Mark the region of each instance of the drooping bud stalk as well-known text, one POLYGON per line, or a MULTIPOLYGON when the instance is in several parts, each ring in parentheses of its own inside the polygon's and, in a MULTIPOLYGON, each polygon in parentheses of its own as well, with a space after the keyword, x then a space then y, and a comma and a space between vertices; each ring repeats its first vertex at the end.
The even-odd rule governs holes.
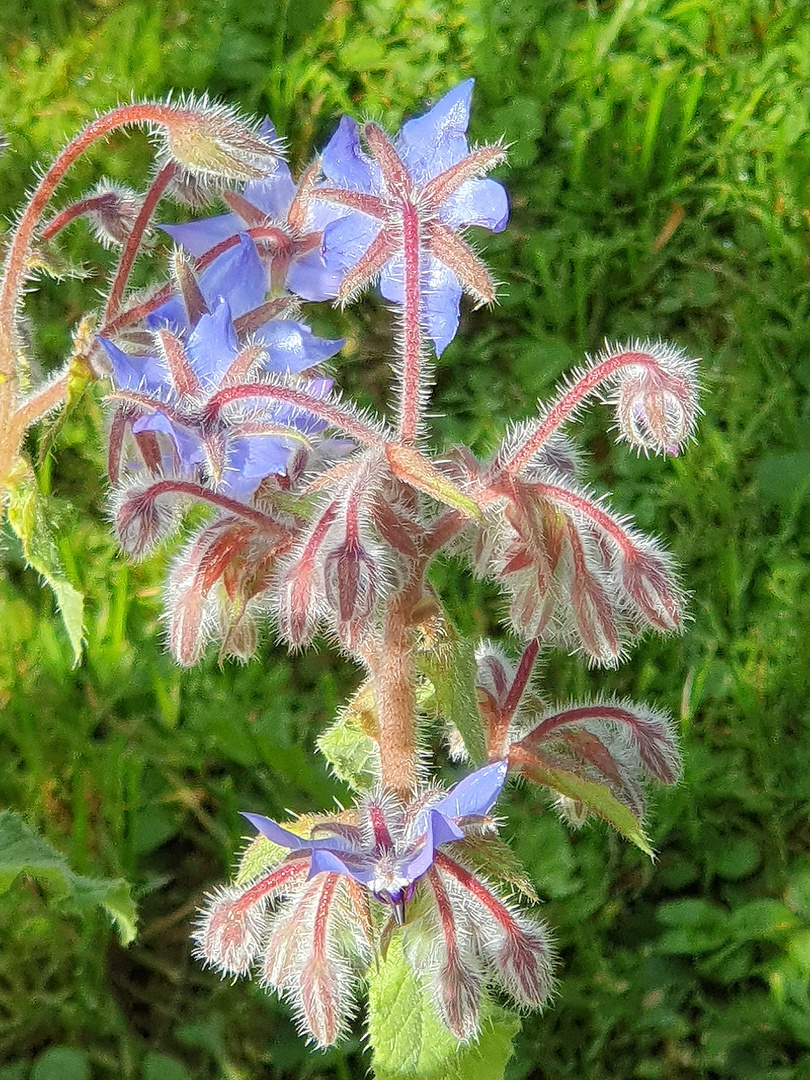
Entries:
POLYGON ((633 342, 625 346, 608 347, 570 380, 563 384, 553 402, 543 410, 539 420, 516 427, 500 449, 491 468, 491 475, 498 476, 504 472, 515 477, 524 471, 565 423, 575 418, 587 400, 597 393, 607 391, 608 398, 614 400, 621 436, 640 449, 674 452, 692 435, 699 410, 697 396, 696 362, 681 351, 659 342, 633 342))
POLYGON ((100 181, 91 193, 57 213, 41 230, 40 237, 43 241, 49 241, 70 223, 78 218, 86 218, 98 240, 106 247, 123 246, 131 234, 142 203, 141 198, 131 189, 108 180, 100 181))

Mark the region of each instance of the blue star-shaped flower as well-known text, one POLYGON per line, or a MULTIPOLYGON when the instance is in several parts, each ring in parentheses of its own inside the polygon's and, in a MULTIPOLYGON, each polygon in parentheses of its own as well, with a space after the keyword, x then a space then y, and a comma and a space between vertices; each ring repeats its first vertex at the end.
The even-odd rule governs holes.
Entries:
POLYGON ((489 815, 505 782, 508 766, 504 760, 485 766, 464 778, 444 795, 438 789, 417 800, 404 809, 384 799, 371 797, 360 808, 365 820, 361 826, 326 822, 317 826, 318 833, 331 833, 306 840, 262 815, 248 813, 242 814, 271 842, 295 852, 307 851, 311 853, 309 877, 324 872, 334 872, 348 876, 364 886, 380 901, 392 907, 399 921, 404 917, 404 903, 412 896, 416 883, 432 867, 438 847, 465 838, 464 824, 478 824, 489 815))
POLYGON ((329 211, 316 217, 324 225, 323 252, 327 269, 343 276, 339 298, 346 301, 369 281, 378 277, 382 296, 398 304, 404 304, 403 206, 416 210, 419 231, 422 322, 439 355, 457 332, 461 291, 465 288, 479 304, 494 301, 494 288, 485 267, 457 232, 475 224, 497 232, 504 230, 510 209, 504 187, 482 175, 504 159, 501 146, 485 146, 470 152, 466 140, 473 80, 467 80, 450 91, 426 114, 407 122, 392 142, 374 124, 366 125, 364 132, 372 156, 362 151, 359 128, 353 119, 344 117, 322 156, 322 170, 327 183, 314 189, 311 196, 329 204, 329 211))

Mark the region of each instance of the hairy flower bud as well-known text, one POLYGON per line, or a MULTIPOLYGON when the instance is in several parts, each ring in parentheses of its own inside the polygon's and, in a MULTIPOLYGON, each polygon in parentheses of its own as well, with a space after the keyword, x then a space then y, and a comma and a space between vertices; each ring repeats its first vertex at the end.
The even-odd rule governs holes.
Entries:
POLYGON ((260 180, 274 171, 281 156, 281 144, 279 140, 269 140, 259 135, 254 126, 243 119, 235 109, 221 104, 212 104, 204 97, 198 100, 188 98, 165 117, 162 131, 165 141, 164 155, 194 176, 232 181, 260 180))
POLYGON ((141 198, 131 189, 104 179, 87 198, 84 214, 98 240, 106 247, 123 246, 129 237, 141 207, 141 198))
POLYGON ((693 434, 699 410, 697 381, 695 373, 696 363, 680 350, 658 343, 639 347, 638 352, 645 362, 630 366, 623 371, 615 396, 616 417, 622 437, 641 451, 676 455, 686 440, 693 434))
POLYGON ((134 558, 143 558, 157 544, 171 534, 180 524, 176 498, 169 493, 164 493, 160 485, 153 484, 147 487, 135 485, 117 491, 113 513, 113 519, 119 542, 124 550, 134 558))
POLYGON ((683 618, 683 596, 671 568, 669 559, 659 552, 633 550, 626 555, 622 563, 622 584, 628 595, 637 606, 644 617, 653 627, 664 632, 676 631, 681 627, 683 618))
POLYGON ((371 552, 363 544, 357 531, 349 528, 345 541, 326 556, 323 568, 324 592, 326 600, 334 615, 339 636, 349 648, 353 648, 370 628, 369 624, 379 592, 378 587, 379 573, 371 552))

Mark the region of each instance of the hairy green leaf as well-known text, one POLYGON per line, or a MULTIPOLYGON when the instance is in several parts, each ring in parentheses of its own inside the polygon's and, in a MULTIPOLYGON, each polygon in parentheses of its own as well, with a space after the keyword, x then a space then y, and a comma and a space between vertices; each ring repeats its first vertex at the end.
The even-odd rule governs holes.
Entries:
POLYGON ((96 906, 101 906, 108 913, 116 927, 123 944, 128 944, 135 938, 137 913, 128 885, 124 880, 96 879, 77 874, 70 867, 65 857, 46 841, 14 811, 0 811, 0 893, 7 891, 17 876, 24 873, 48 884, 52 898, 62 902, 70 909, 83 913, 96 906))
POLYGON ((487 1000, 482 1003, 482 1025, 478 1040, 468 1044, 460 1044, 441 1022, 432 1003, 430 994, 403 957, 401 938, 398 934, 392 941, 384 961, 369 982, 369 1036, 373 1051, 374 1080, 493 1080, 502 1080, 507 1062, 512 1054, 512 1041, 520 1026, 519 1019, 487 1000))
POLYGON ((475 698, 475 647, 472 641, 457 636, 451 628, 443 638, 417 655, 417 663, 421 672, 429 681, 433 689, 433 696, 426 703, 456 728, 462 737, 466 751, 473 763, 483 763, 486 759, 486 740, 475 698))
POLYGON ((655 858, 654 853, 640 823, 630 809, 618 800, 605 785, 585 779, 563 768, 557 768, 539 762, 525 768, 526 775, 532 780, 583 805, 590 811, 610 824, 651 858, 655 858))
POLYGON ((53 591, 69 638, 75 665, 80 662, 82 654, 84 606, 84 596, 68 581, 58 546, 59 519, 63 516, 63 510, 39 492, 33 471, 28 463, 20 458, 16 474, 10 482, 8 493, 8 521, 21 542, 24 555, 31 567, 41 574, 53 591))

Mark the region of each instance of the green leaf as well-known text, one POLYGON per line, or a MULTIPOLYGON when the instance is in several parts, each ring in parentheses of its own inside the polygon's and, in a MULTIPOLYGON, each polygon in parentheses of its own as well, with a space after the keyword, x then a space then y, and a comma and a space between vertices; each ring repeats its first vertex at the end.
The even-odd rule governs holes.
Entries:
POLYGON ((609 823, 652 859, 654 853, 640 823, 632 812, 612 794, 608 788, 602 784, 584 779, 569 771, 538 762, 524 768, 526 775, 532 780, 584 805, 587 809, 609 823))
POLYGON ((40 493, 31 466, 20 457, 13 475, 9 478, 8 499, 8 519, 11 527, 20 540, 26 560, 43 577, 54 592, 73 652, 74 666, 80 662, 82 654, 84 596, 68 581, 59 550, 57 535, 59 521, 64 515, 63 509, 40 493))
POLYGON ((115 924, 123 944, 128 944, 135 938, 137 913, 127 883, 121 879, 93 879, 73 872, 64 857, 23 820, 19 814, 7 810, 0 812, 0 893, 7 891, 18 875, 26 874, 48 884, 54 900, 62 901, 69 909, 83 913, 97 906, 104 908, 115 924))
POLYGON ((98 327, 96 318, 92 315, 86 315, 80 321, 73 334, 73 349, 68 362, 67 379, 67 390, 64 403, 60 409, 42 422, 37 458, 37 464, 41 466, 69 418, 82 403, 88 388, 97 378, 89 357, 94 346, 98 327))
POLYGON ((476 703, 475 692, 476 661, 473 641, 455 636, 455 631, 450 627, 442 639, 431 647, 417 654, 417 664, 421 672, 429 681, 433 689, 433 700, 426 703, 459 730, 468 754, 473 763, 483 763, 486 759, 486 738, 476 703))
POLYGON ((512 1041, 521 1025, 517 1018, 486 999, 482 1004, 482 1023, 480 1036, 474 1043, 460 1044, 441 1022, 433 1006, 429 991, 419 980, 403 956, 401 933, 392 940, 385 959, 369 982, 369 1036, 373 1051, 374 1080, 482 1080, 502 1080, 506 1065, 513 1052, 512 1041))
POLYGON ((27 1074, 27 1065, 21 1061, 20 1062, 0 1067, 0 1080, 23 1080, 27 1074))
POLYGON ((368 682, 362 685, 334 724, 325 730, 317 740, 317 746, 330 764, 337 778, 356 791, 366 791, 379 777, 379 748, 375 735, 377 727, 376 712, 372 684, 368 682))
POLYGON ((184 1065, 175 1058, 155 1051, 148 1051, 144 1059, 141 1076, 143 1080, 189 1080, 189 1074, 184 1065))
POLYGON ((656 919, 668 928, 659 939, 656 946, 658 952, 674 955, 697 955, 714 952, 727 944, 730 939, 727 909, 701 898, 684 898, 660 904, 656 912, 656 919))
POLYGON ((287 853, 286 849, 274 844, 262 835, 257 835, 248 845, 240 857, 238 869, 234 881, 237 886, 243 886, 266 872, 283 860, 287 853))
POLYGON ((466 863, 492 881, 507 885, 521 894, 532 903, 537 903, 539 899, 532 883, 520 859, 511 847, 497 836, 482 835, 469 837, 457 844, 455 849, 466 863))
POLYGON ((373 739, 342 718, 321 734, 316 744, 331 766, 336 777, 356 791, 365 791, 374 783, 379 774, 379 755, 377 745, 373 739))
POLYGON ((784 936, 785 932, 795 927, 798 922, 796 915, 781 901, 773 898, 763 897, 745 902, 736 907, 731 914, 729 920, 730 935, 739 941, 766 940, 778 940, 784 936))

